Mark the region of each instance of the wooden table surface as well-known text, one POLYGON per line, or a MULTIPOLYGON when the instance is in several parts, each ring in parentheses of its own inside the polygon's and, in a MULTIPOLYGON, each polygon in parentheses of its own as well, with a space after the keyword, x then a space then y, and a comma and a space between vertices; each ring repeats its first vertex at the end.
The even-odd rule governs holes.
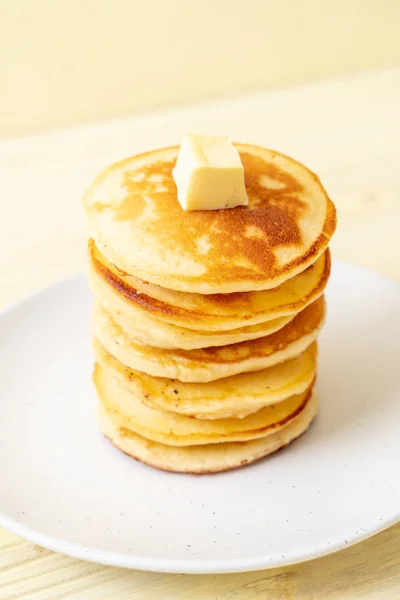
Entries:
MULTIPOLYGON (((109 162, 141 150, 178 142, 181 133, 189 131, 228 135, 233 139, 263 144, 278 149, 303 161, 319 174, 338 207, 339 227, 333 243, 333 256, 364 265, 400 281, 400 68, 374 73, 362 74, 294 89, 268 93, 134 118, 126 119, 18 140, 0 142, 0 304, 2 308, 45 285, 84 268, 86 231, 80 200, 82 190, 96 172, 109 162)), ((157 574, 131 571, 87 563, 54 553, 0 530, 0 600, 31 600, 218 599, 267 598, 273 600, 394 600, 400 597, 400 524, 362 543, 332 555, 292 567, 233 575, 201 576, 157 574)))

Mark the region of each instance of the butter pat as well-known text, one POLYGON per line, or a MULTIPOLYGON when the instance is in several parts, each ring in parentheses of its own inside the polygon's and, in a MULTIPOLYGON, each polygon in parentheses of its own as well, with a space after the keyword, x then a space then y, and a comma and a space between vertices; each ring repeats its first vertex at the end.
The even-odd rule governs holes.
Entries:
POLYGON ((238 152, 226 137, 212 137, 201 135, 185 135, 182 139, 178 158, 173 174, 178 193, 178 200, 183 209, 187 211, 200 210, 215 210, 249 204, 245 188, 244 171, 238 152))

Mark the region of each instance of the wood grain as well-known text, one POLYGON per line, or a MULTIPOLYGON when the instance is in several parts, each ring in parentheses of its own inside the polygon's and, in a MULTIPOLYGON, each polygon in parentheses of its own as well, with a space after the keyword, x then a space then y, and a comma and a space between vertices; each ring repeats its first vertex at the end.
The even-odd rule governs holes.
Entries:
MULTIPOLYGON (((333 245, 334 256, 359 263, 400 280, 400 204, 399 200, 400 128, 400 68, 385 72, 351 77, 338 81, 228 102, 221 107, 217 104, 139 119, 131 119, 37 137, 0 143, 0 192, 2 215, 0 222, 0 305, 5 306, 26 294, 61 277, 82 269, 85 261, 85 227, 79 199, 84 187, 98 169, 115 159, 138 150, 176 142, 183 131, 228 132, 232 138, 268 144, 301 158, 320 174, 338 208, 339 226, 333 245)), ((83 562, 50 551, 22 540, 0 529, 0 600, 176 600, 240 600, 245 599, 294 600, 395 600, 400 597, 400 524, 371 539, 332 555, 287 568, 232 575, 206 576, 171 575, 131 571, 83 562)))
POLYGON ((231 575, 206 576, 161 574, 132 571, 88 563, 60 555, 23 541, 9 533, 2 531, 0 535, 0 599, 5 600, 87 600, 91 599, 112 600, 144 600, 151 599, 174 600, 178 599, 193 600, 246 600, 260 598, 271 600, 393 600, 400 597, 400 524, 364 542, 332 555, 287 568, 231 575))

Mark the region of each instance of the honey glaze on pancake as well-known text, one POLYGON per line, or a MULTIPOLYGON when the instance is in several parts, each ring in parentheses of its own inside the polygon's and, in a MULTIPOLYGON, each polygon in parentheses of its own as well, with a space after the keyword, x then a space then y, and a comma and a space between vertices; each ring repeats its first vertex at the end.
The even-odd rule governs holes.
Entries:
POLYGON ((312 264, 326 247, 336 225, 335 209, 316 176, 295 161, 275 152, 253 146, 237 145, 244 168, 249 205, 213 211, 183 211, 177 199, 177 191, 171 172, 175 165, 178 148, 169 148, 134 157, 111 167, 98 178, 85 196, 92 236, 101 252, 114 264, 135 276, 171 289, 205 294, 239 292, 274 287, 312 264))
POLYGON ((176 161, 158 162, 143 166, 137 171, 125 173, 124 186, 129 194, 116 212, 116 219, 129 220, 139 217, 145 206, 144 197, 158 198, 157 207, 158 220, 149 226, 164 247, 174 244, 174 251, 195 256, 200 253, 206 255, 207 279, 219 281, 221 277, 221 265, 229 261, 230 277, 239 280, 252 280, 274 270, 275 260, 273 249, 280 246, 302 245, 302 238, 298 222, 308 206, 297 196, 304 189, 293 177, 257 156, 242 152, 240 156, 245 172, 245 183, 250 204, 226 210, 184 212, 178 202, 176 188, 172 173, 176 161), (280 183, 282 187, 269 188, 261 184, 264 177, 280 183), (233 242, 237 259, 231 264, 233 242), (160 227, 159 220, 166 225, 160 227))

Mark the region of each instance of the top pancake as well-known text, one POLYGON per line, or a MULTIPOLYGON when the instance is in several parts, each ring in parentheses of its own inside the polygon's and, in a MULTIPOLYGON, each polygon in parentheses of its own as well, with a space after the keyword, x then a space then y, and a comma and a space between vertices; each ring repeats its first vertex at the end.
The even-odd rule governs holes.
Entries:
POLYGON ((316 176, 299 163, 276 152, 251 145, 237 144, 244 169, 249 205, 217 211, 183 211, 177 199, 176 186, 171 174, 180 148, 175 147, 158 150, 126 159, 106 169, 94 182, 84 196, 84 204, 88 214, 90 233, 101 253, 116 267, 138 278, 172 290, 209 294, 229 293, 273 288, 302 271, 314 262, 327 246, 336 226, 335 208, 316 176))

